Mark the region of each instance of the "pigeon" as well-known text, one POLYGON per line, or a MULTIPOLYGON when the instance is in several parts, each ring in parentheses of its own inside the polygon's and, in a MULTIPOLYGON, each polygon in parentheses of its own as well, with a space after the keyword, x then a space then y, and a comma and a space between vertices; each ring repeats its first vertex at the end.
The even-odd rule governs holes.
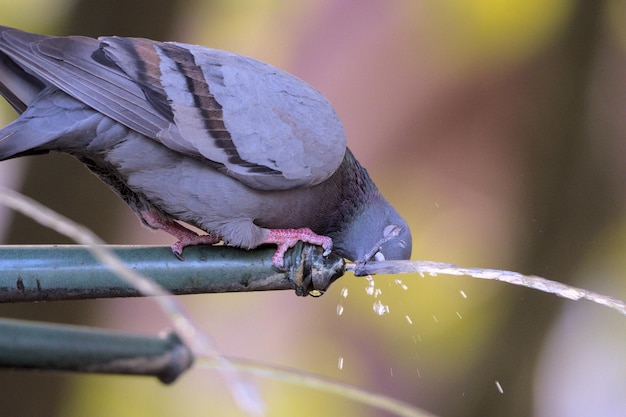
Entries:
POLYGON ((0 93, 20 116, 0 131, 0 160, 55 151, 70 154, 106 183, 130 206, 146 226, 171 233, 177 240, 171 248, 180 259, 185 246, 220 243, 250 249, 269 243, 278 246, 271 262, 278 268, 283 268, 285 252, 299 241, 323 247, 325 256, 331 252, 355 262, 410 259, 412 244, 411 232, 406 222, 382 195, 347 146, 344 128, 331 104, 321 93, 295 76, 263 62, 229 52, 190 44, 113 36, 96 38, 78 36, 58 37, 35 34, 0 26, 0 93), (195 226, 207 234, 193 232, 187 225, 195 226))

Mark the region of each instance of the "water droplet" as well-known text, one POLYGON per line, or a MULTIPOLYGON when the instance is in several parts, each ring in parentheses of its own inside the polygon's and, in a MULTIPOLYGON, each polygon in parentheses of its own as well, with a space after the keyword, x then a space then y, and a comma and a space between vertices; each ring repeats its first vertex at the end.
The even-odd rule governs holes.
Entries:
POLYGON ((344 286, 340 292, 341 297, 346 298, 347 298, 348 294, 348 288, 345 288, 344 286))
POLYGON ((499 381, 496 380, 495 383, 497 389, 500 394, 503 394, 503 388, 499 381))
POLYGON ((339 304, 338 306, 337 304, 337 315, 340 316, 343 314, 344 309, 343 305, 339 304))
POLYGON ((375 283, 373 277, 370 275, 369 274, 366 278, 366 279, 368 282, 368 284, 366 288, 365 289, 366 293, 371 296, 374 295, 375 289, 375 283))
POLYGON ((373 305, 373 309, 376 314, 380 316, 389 313, 389 306, 387 305, 383 305, 378 299, 373 305))
POLYGON ((343 369, 344 359, 343 357, 339 357, 338 360, 338 369, 342 370, 343 369))
POLYGON ((375 282, 372 276, 368 274, 367 278, 368 284, 365 290, 367 294, 376 298, 383 293, 382 292, 379 288, 375 288, 375 282))
POLYGON ((409 324, 413 324, 412 320, 411 319, 407 314, 405 317, 407 321, 409 324))
POLYGON ((408 286, 406 284, 405 285, 401 279, 395 279, 395 284, 396 284, 402 288, 404 291, 408 290, 408 286))

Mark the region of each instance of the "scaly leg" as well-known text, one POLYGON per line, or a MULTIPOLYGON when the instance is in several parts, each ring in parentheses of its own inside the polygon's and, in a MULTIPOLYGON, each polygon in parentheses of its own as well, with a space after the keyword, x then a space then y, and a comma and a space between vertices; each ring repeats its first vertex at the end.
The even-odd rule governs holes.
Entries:
POLYGON ((299 241, 324 247, 324 257, 331 253, 332 245, 332 241, 329 237, 317 235, 310 228, 302 228, 298 229, 270 229, 268 234, 262 243, 278 244, 278 247, 272 258, 273 265, 280 269, 284 269, 284 256, 287 250, 295 245, 299 241))
POLYGON ((211 245, 220 242, 221 238, 211 234, 203 235, 199 235, 191 230, 172 220, 165 218, 157 212, 146 210, 141 212, 141 216, 145 223, 152 228, 162 230, 176 237, 178 241, 171 245, 172 252, 180 259, 184 260, 182 253, 184 248, 188 246, 199 245, 211 245))

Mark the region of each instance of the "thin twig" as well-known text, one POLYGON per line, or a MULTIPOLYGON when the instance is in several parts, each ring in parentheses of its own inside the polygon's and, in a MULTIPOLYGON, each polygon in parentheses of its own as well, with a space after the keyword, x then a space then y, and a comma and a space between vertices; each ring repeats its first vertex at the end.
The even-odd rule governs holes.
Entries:
MULTIPOLYGON (((343 383, 323 378, 317 375, 298 370, 281 368, 247 360, 229 357, 228 359, 239 369, 255 375, 304 387, 341 396, 341 397, 403 417, 435 417, 435 415, 398 400, 343 383)), ((202 361, 197 365, 207 368, 215 368, 211 362, 202 361)))

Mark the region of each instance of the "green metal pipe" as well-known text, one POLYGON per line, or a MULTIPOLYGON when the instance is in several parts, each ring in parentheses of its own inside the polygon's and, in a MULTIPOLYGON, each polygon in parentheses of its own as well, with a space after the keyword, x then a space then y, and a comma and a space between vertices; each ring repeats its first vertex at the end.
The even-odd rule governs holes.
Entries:
POLYGON ((171 383, 194 363, 191 351, 173 333, 162 337, 135 335, 119 332, 75 326, 37 323, 3 318, 0 322, 0 368, 44 370, 132 375, 155 376, 165 383, 171 383))
MULTIPOLYGON (((248 251, 224 246, 202 246, 185 248, 183 261, 176 258, 169 247, 109 246, 109 248, 131 268, 152 279, 174 295, 191 294, 295 289, 298 295, 321 295, 330 285, 346 271, 344 259, 332 254, 324 258, 321 247, 300 243, 288 251, 285 257, 285 271, 280 271, 272 265, 271 258, 276 248, 266 247, 248 251)), ((86 247, 77 245, 47 246, 0 246, 0 303, 142 296, 137 291, 110 271, 108 267, 95 260, 86 247)))

